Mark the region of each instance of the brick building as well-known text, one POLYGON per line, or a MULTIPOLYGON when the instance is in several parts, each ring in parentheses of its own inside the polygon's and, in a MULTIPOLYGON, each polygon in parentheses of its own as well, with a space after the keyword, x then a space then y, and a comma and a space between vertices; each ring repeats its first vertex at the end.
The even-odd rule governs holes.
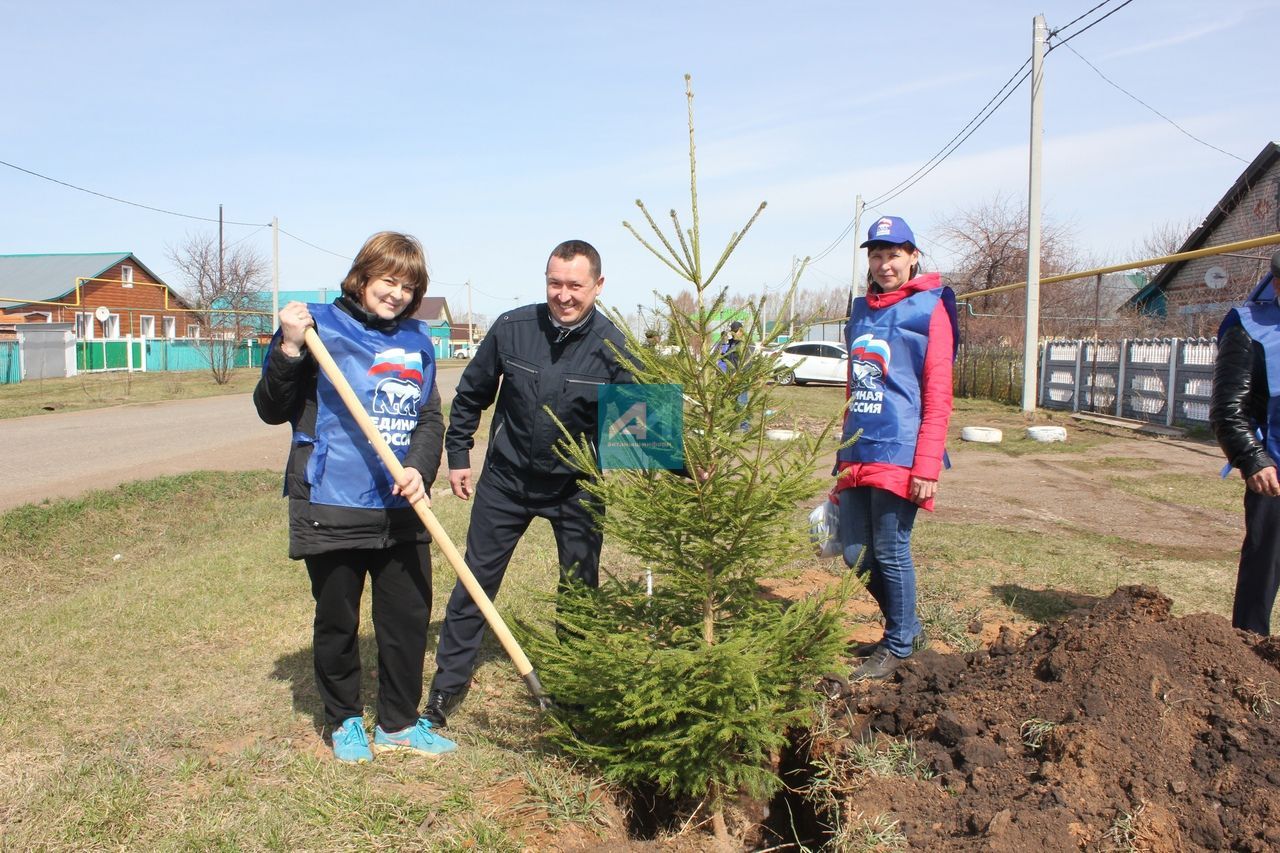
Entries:
POLYGON ((0 255, 0 331, 12 335, 19 324, 38 323, 73 323, 78 340, 138 338, 142 339, 199 337, 199 320, 189 311, 191 306, 131 253, 109 253, 0 255))
MULTIPOLYGON (((1172 317, 1183 314, 1188 321, 1203 319, 1213 328, 1223 315, 1242 300, 1268 268, 1271 254, 1280 243, 1259 247, 1242 252, 1214 255, 1165 265, 1147 285, 1128 301, 1144 313, 1172 317)), ((1178 250, 1183 252, 1280 233, 1280 146, 1270 141, 1178 250)))

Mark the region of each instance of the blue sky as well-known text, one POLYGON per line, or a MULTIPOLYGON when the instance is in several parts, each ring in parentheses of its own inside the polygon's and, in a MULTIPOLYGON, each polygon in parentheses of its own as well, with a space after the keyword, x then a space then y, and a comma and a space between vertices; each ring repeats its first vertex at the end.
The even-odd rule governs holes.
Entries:
MULTIPOLYGON (((855 193, 872 200, 908 176, 948 143, 1031 54, 1032 17, 1042 11, 1050 28, 1064 26, 1097 2, 904 3, 879 16, 855 2, 441 3, 25 3, 3 0, 5 119, 0 125, 0 160, 80 186, 172 211, 242 222, 270 222, 336 255, 281 236, 281 288, 336 286, 364 238, 382 228, 413 232, 427 248, 437 294, 464 312, 463 280, 474 282, 475 311, 490 314, 542 298, 541 272, 551 246, 571 236, 592 241, 604 255, 606 302, 626 311, 683 285, 620 226, 637 218, 636 197, 658 215, 675 206, 688 221, 687 141, 683 73, 693 74, 705 264, 763 199, 770 204, 718 281, 743 294, 785 281, 792 258, 826 250, 851 221, 855 193)), ((1116 90, 1065 47, 1048 56, 1045 73, 1043 194, 1046 216, 1071 224, 1082 251, 1099 260, 1133 260, 1134 244, 1161 222, 1204 216, 1246 164, 1198 143, 1116 90)), ((1278 2, 1136 0, 1068 43, 1107 76, 1205 141, 1248 162, 1276 137, 1274 53, 1280 30, 1278 2)), ((216 225, 115 204, 0 165, 0 253, 130 251, 162 275, 172 269, 165 248, 216 225)), ((946 269, 948 250, 929 236, 951 213, 1003 194, 1026 196, 1029 96, 1025 83, 968 141, 919 183, 875 212, 902 215, 912 224, 935 268, 946 269)), ((824 288, 848 281, 856 243, 851 234, 813 266, 807 285, 824 288)), ((225 237, 271 253, 270 229, 228 225, 225 237)), ((1112 0, 1063 36, 1124 2, 1112 0)))

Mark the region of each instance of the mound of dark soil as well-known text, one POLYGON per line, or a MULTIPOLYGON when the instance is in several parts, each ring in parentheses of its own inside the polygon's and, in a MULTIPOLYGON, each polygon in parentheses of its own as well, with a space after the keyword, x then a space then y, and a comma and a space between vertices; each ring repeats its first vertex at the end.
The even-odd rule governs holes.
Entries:
POLYGON ((963 656, 922 652, 889 683, 854 687, 855 695, 832 704, 833 716, 848 725, 847 737, 819 739, 811 746, 815 756, 847 758, 851 744, 878 736, 910 738, 934 778, 871 777, 849 770, 844 815, 889 815, 914 848, 1012 851, 1102 849, 1263 851, 1280 847, 1280 642, 1236 631, 1222 617, 1205 614, 1172 619, 1169 599, 1150 587, 1124 587, 1089 611, 1043 629, 1020 644, 1006 630, 991 648, 963 656))

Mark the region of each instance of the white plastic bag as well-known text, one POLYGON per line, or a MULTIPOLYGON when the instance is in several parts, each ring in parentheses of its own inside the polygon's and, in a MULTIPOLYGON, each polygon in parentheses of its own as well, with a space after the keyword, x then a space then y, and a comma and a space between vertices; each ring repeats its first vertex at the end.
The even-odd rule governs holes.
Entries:
POLYGON ((842 555, 843 547, 838 538, 838 505, 828 497, 809 514, 810 538, 816 548, 820 557, 828 558, 842 555))

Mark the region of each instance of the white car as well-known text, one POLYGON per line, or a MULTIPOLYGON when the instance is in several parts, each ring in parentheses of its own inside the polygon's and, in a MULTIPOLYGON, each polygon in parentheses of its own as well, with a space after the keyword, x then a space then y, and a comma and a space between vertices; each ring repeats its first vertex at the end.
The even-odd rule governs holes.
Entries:
POLYGON ((840 343, 819 341, 792 342, 778 350, 775 356, 777 368, 777 382, 782 385, 801 385, 811 382, 819 382, 844 384, 847 380, 848 358, 844 348, 840 343))

